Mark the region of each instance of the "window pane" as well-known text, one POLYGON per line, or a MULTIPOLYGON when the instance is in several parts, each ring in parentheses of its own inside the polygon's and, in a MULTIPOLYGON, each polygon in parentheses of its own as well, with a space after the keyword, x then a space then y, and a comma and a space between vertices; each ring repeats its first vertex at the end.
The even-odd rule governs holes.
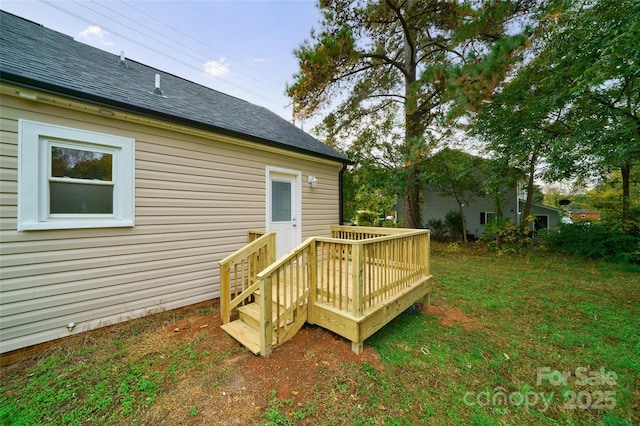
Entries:
POLYGON ((546 229, 548 228, 548 216, 544 215, 545 216, 536 216, 534 220, 534 224, 535 230, 546 229))
POLYGON ((97 185, 73 183, 54 182, 50 182, 50 214, 113 214, 113 186, 109 185, 97 185))
POLYGON ((282 182, 272 181, 272 222, 291 221, 291 182, 282 182))
POLYGON ((51 148, 51 177, 66 177, 71 178, 93 180, 112 181, 112 154, 53 146, 51 148))

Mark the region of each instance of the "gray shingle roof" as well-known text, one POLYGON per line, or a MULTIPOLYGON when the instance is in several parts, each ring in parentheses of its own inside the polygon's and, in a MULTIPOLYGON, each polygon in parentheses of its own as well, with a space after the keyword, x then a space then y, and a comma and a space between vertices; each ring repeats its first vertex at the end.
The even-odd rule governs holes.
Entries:
POLYGON ((127 59, 127 66, 120 65, 118 56, 75 41, 70 37, 6 12, 0 10, 0 80, 134 112, 207 130, 211 130, 245 138, 261 143, 342 162, 350 162, 345 155, 329 147, 274 113, 264 108, 137 62, 127 59), (161 89, 164 96, 152 95, 156 73, 161 75, 161 89))

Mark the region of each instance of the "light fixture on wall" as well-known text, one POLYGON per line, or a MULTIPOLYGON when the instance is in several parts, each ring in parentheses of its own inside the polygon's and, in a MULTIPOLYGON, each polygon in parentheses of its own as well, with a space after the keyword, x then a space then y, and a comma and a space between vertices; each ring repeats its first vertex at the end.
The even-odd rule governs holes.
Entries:
POLYGON ((311 186, 312 188, 316 188, 318 185, 318 181, 316 177, 311 175, 309 176, 308 177, 308 182, 311 186))

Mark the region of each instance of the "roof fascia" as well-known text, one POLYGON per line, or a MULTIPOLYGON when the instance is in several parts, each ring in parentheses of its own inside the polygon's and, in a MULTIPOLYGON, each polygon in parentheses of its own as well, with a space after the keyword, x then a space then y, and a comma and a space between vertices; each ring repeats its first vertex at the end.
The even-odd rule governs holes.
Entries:
POLYGON ((114 100, 101 97, 23 77, 10 73, 0 72, 0 81, 33 90, 69 98, 78 101, 88 102, 98 106, 117 109, 126 112, 137 114, 151 118, 158 119, 180 125, 242 139, 284 150, 320 158, 342 164, 353 164, 352 160, 315 152, 289 145, 243 133, 230 130, 173 115, 160 112, 114 100))

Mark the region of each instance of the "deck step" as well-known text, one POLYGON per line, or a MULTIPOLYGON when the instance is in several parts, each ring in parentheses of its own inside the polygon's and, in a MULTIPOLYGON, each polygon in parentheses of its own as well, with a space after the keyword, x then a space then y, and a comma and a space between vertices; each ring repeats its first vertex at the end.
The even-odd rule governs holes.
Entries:
MULTIPOLYGON (((245 305, 238 308, 240 319, 244 321, 248 325, 253 328, 257 331, 260 330, 260 316, 261 314, 260 309, 260 305, 256 303, 252 303, 245 305)), ((277 321, 277 313, 276 311, 278 306, 275 302, 272 305, 272 325, 277 321)), ((281 318, 280 322, 281 322, 280 326, 284 326, 284 309, 281 308, 280 311, 281 318)), ((285 320, 287 321, 287 325, 291 323, 293 319, 289 317, 285 320)))
POLYGON ((243 321, 239 319, 221 326, 222 329, 256 355, 260 354, 260 336, 258 331, 243 321))
MULTIPOLYGON (((261 305, 260 289, 258 289, 254 291, 254 303, 258 304, 256 305, 261 305)), ((273 305, 275 308, 276 304, 275 300, 273 300, 273 301, 273 305)), ((284 306, 281 302, 280 306, 282 307, 284 306)))

